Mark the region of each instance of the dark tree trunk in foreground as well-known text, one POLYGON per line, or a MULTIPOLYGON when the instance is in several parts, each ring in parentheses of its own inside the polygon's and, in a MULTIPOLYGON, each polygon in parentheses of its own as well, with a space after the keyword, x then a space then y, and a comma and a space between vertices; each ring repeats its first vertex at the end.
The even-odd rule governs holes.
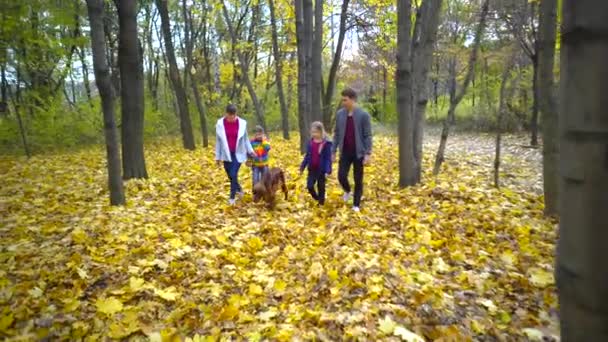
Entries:
POLYGON ((415 167, 414 144, 414 121, 412 109, 412 78, 411 47, 411 9, 412 5, 411 0, 398 0, 398 7, 397 63, 396 80, 396 89, 398 120, 399 162, 399 186, 404 187, 416 184, 415 167))
POLYGON ((157 7, 161 18, 161 26, 165 45, 167 60, 169 64, 169 74, 172 86, 174 90, 177 102, 180 120, 180 126, 184 148, 191 150, 195 150, 195 144, 189 112, 186 93, 182 82, 177 64, 172 37, 169 15, 167 5, 167 0, 156 0, 157 7))
POLYGON ((312 83, 310 87, 312 91, 311 97, 312 105, 311 111, 312 121, 322 121, 322 108, 321 104, 322 98, 322 87, 323 83, 322 76, 322 58, 323 36, 323 0, 314 0, 314 27, 311 60, 312 83))
POLYGON ((422 167, 422 151, 424 131, 425 115, 428 99, 429 70, 433 59, 433 53, 437 36, 441 9, 443 0, 425 0, 421 6, 419 14, 416 19, 416 27, 412 47, 413 91, 414 109, 413 114, 415 123, 414 130, 414 154, 416 162, 415 167, 415 183, 421 182, 422 167))
POLYGON ((310 118, 310 87, 307 81, 308 59, 311 44, 310 33, 305 30, 304 0, 295 0, 296 31, 298 68, 298 80, 297 84, 298 92, 298 120, 300 136, 300 150, 303 154, 306 150, 306 145, 309 136, 310 118))
POLYGON ((269 0, 270 14, 272 34, 272 46, 275 63, 277 90, 279 99, 281 114, 282 130, 284 139, 289 139, 289 113, 284 94, 282 75, 282 59, 279 48, 275 12, 274 0, 269 0))
POLYGON ((543 158, 543 179, 545 210, 545 214, 549 216, 554 216, 558 214, 559 198, 559 172, 558 165, 559 161, 558 124, 558 115, 554 90, 554 78, 553 74, 555 53, 555 46, 557 19, 557 0, 543 0, 540 5, 539 42, 539 50, 538 57, 539 63, 538 84, 540 103, 539 101, 540 112, 542 116, 543 158))
POLYGON ((144 155, 143 133, 144 129, 144 104, 143 61, 138 40, 137 15, 137 0, 122 0, 116 2, 119 16, 119 43, 118 60, 120 72, 120 81, 122 124, 121 129, 122 133, 123 175, 124 179, 139 178, 148 178, 144 155))
POLYGON ((557 263, 556 276, 560 303, 561 341, 608 341, 608 264, 606 260, 606 251, 608 211, 608 98, 606 91, 608 80, 608 21, 608 2, 601 0, 564 0, 562 12, 563 23, 562 28, 560 94, 560 188, 562 192, 560 198, 560 231, 557 252, 557 263))
POLYGON ((104 123, 104 132, 106 144, 108 181, 110 196, 110 203, 113 205, 121 205, 125 203, 125 199, 123 185, 121 177, 120 158, 118 142, 118 135, 115 121, 114 104, 114 97, 109 67, 106 60, 105 43, 103 23, 104 13, 104 0, 87 0, 87 5, 89 17, 94 71, 97 86, 101 98, 102 104, 104 123))
POLYGON ((457 92, 455 96, 450 96, 450 104, 447 117, 444 122, 439 147, 436 156, 433 172, 434 175, 437 175, 444 160, 445 150, 450 128, 454 120, 456 108, 463 98, 471 81, 474 71, 479 48, 486 25, 486 20, 489 8, 489 0, 485 0, 482 6, 482 9, 478 26, 476 30, 475 37, 468 63, 468 70, 459 92, 457 92))

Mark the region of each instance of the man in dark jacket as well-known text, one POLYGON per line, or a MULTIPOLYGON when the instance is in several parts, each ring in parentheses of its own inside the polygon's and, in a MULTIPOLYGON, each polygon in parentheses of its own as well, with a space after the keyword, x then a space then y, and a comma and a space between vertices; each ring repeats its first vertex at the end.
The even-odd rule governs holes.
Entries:
POLYGON ((363 191, 363 166, 369 164, 371 159, 372 143, 371 120, 370 115, 362 109, 356 106, 357 94, 353 89, 348 88, 342 91, 342 102, 343 108, 337 112, 333 144, 332 146, 333 160, 335 160, 337 151, 340 150, 340 157, 338 173, 338 178, 341 185, 345 192, 343 197, 346 203, 351 198, 351 187, 348 180, 348 175, 352 164, 354 171, 354 191, 353 210, 357 212, 360 211, 360 204, 363 191))

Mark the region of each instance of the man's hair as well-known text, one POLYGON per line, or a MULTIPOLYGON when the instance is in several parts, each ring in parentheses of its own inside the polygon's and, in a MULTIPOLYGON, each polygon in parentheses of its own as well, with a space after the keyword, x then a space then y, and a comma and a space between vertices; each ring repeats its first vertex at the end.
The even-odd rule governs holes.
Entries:
POLYGON ((231 114, 236 114, 237 110, 236 106, 232 104, 228 104, 226 107, 226 113, 231 114))
POLYGON ((348 97, 351 99, 356 100, 357 98, 357 94, 355 90, 351 88, 346 88, 341 92, 341 96, 348 97))
POLYGON ((262 126, 258 125, 257 125, 254 130, 254 133, 260 133, 264 134, 264 130, 262 126))

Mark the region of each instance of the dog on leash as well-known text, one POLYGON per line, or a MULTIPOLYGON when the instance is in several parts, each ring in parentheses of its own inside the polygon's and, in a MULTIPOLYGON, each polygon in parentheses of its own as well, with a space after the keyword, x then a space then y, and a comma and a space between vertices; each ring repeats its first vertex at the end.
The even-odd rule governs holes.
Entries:
POLYGON ((280 187, 285 196, 286 201, 288 197, 288 191, 283 170, 277 167, 273 167, 263 174, 261 180, 253 186, 253 201, 257 203, 261 200, 265 201, 268 208, 274 208, 276 200, 276 194, 280 187))

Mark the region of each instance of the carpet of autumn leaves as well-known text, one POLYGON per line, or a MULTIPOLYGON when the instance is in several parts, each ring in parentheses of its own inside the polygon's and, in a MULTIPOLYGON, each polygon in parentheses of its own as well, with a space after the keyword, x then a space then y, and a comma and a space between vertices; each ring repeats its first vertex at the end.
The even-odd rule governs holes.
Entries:
MULTIPOLYGON (((100 340, 105 338, 155 341, 192 340, 357 340, 455 341, 534 340, 554 324, 557 304, 552 272, 555 224, 542 217, 542 198, 534 191, 540 172, 537 162, 526 159, 515 138, 508 138, 504 163, 504 187, 500 190, 492 188, 491 138, 451 137, 446 163, 437 179, 426 173, 422 185, 402 190, 397 189, 397 143, 395 137, 376 137, 373 165, 365 170, 366 186, 362 213, 354 213, 343 203, 335 176, 328 184, 328 204, 320 209, 311 202, 297 171, 300 158, 295 141, 272 140, 271 164, 286 168, 290 193, 289 201, 280 200, 274 212, 252 203, 249 194, 233 208, 227 206, 228 179, 213 161, 213 149, 183 150, 177 141, 165 140, 147 144, 146 155, 150 179, 126 182, 127 207, 113 208, 108 206, 103 145, 69 153, 23 159, 1 157, 2 186, 0 190, 0 338, 19 340, 100 340)), ((430 169, 436 141, 430 138, 425 148, 425 171, 430 169)), ((251 190, 249 169, 243 166, 240 175, 245 190, 251 190)))

